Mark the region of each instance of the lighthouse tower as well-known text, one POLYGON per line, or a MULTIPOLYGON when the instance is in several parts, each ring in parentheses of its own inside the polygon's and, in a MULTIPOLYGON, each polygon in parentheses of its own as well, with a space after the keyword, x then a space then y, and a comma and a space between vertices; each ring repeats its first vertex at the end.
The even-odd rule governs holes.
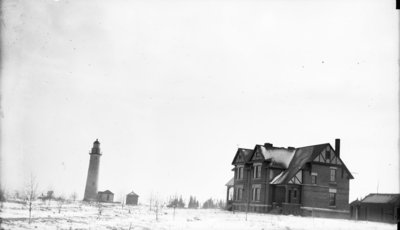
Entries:
POLYGON ((97 200, 98 181, 99 173, 99 169, 101 153, 100 152, 100 143, 97 138, 96 140, 93 144, 93 148, 89 154, 90 155, 90 159, 87 178, 84 196, 84 201, 93 201, 97 200))

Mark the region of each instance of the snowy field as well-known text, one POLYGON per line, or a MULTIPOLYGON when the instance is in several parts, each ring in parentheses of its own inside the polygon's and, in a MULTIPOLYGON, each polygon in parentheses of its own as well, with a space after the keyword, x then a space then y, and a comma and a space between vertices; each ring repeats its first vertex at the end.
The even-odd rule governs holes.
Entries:
POLYGON ((338 229, 361 230, 377 229, 381 230, 390 229, 396 229, 396 225, 372 222, 330 219, 263 214, 249 213, 246 220, 246 213, 234 213, 221 210, 207 210, 199 209, 195 210, 185 209, 176 209, 175 216, 173 209, 167 208, 162 208, 159 212, 158 221, 154 211, 150 211, 149 206, 127 206, 123 207, 117 204, 108 204, 102 208, 96 207, 96 205, 89 205, 78 202, 64 205, 58 214, 57 203, 51 204, 36 203, 32 215, 32 223, 28 224, 28 212, 27 207, 22 204, 4 202, 0 214, 2 220, 1 229, 127 229, 135 230, 144 229, 180 229, 184 230, 199 229, 230 229, 239 230, 255 229, 259 230, 266 229, 270 230, 281 229, 286 230, 293 229, 338 229))

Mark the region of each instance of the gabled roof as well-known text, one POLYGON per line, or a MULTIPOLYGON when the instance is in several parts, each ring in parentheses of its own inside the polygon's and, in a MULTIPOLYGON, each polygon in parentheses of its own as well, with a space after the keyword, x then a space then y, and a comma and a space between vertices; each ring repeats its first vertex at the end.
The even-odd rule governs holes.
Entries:
POLYGON ((243 156, 244 160, 244 162, 248 162, 246 161, 250 160, 250 156, 252 155, 253 150, 251 149, 242 148, 238 148, 238 149, 232 162, 232 165, 236 163, 235 162, 237 158, 239 155, 243 156))
POLYGON ((104 190, 106 191, 100 191, 97 193, 106 194, 115 194, 110 191, 108 190, 104 190))
POLYGON ((138 195, 134 192, 133 191, 130 193, 126 195, 129 196, 140 196, 138 195))
MULTIPOLYGON (((243 154, 245 161, 246 162, 252 159, 255 154, 261 153, 264 160, 272 162, 269 165, 283 169, 283 171, 272 180, 270 184, 286 184, 296 175, 298 171, 304 167, 306 163, 311 162, 325 149, 328 147, 333 150, 332 146, 328 143, 321 144, 308 146, 297 148, 285 148, 269 146, 259 145, 255 146, 254 150, 246 149, 239 148, 232 163, 234 164, 239 154, 243 154)), ((354 178, 344 163, 341 161, 344 168, 348 174, 350 179, 354 179, 354 178)), ((338 159, 340 158, 335 154, 338 159)))
POLYGON ((272 184, 280 184, 287 183, 290 179, 294 177, 299 170, 308 162, 312 161, 316 156, 321 153, 322 150, 328 146, 329 146, 329 143, 325 143, 327 144, 323 144, 303 147, 295 149, 294 155, 291 159, 290 163, 287 168, 288 169, 284 171, 276 177, 275 177, 271 183, 272 184))
POLYGON ((400 203, 400 194, 386 194, 372 193, 368 195, 363 199, 362 198, 361 203, 369 203, 386 204, 396 204, 400 203))

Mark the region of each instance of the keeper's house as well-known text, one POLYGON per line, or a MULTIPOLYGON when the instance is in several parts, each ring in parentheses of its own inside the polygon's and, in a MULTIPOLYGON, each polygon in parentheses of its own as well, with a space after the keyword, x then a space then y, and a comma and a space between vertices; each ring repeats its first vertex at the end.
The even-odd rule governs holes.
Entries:
POLYGON ((262 145, 256 145, 254 149, 238 148, 232 163, 235 176, 227 184, 227 203, 231 210, 258 212, 267 212, 300 215, 305 215, 349 218, 349 181, 353 176, 340 158, 340 139, 335 139, 335 149, 328 143, 297 148, 291 147, 286 148, 276 147, 269 143, 262 145))

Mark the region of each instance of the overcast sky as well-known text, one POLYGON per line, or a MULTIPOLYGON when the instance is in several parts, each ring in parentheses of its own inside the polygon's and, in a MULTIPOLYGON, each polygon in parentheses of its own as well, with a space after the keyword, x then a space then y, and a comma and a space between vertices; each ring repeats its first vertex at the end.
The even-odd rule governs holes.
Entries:
POLYGON ((224 185, 233 175, 231 162, 238 147, 253 148, 255 144, 270 142, 277 146, 299 147, 330 142, 334 147, 334 138, 342 139, 341 157, 355 178, 350 185, 350 200, 378 191, 390 193, 399 192, 398 121, 398 13, 392 0, 257 1, 220 0, 122 1, 81 1, 65 0, 3 1, 1 91, 2 95, 1 184, 10 191, 21 188, 30 172, 35 175, 42 191, 50 190, 67 195, 76 192, 83 197, 89 161, 89 152, 96 137, 101 143, 100 190, 110 189, 117 197, 132 190, 139 194, 143 203, 152 192, 167 197, 174 194, 194 195, 203 201, 209 197, 225 199, 226 189, 224 185))

